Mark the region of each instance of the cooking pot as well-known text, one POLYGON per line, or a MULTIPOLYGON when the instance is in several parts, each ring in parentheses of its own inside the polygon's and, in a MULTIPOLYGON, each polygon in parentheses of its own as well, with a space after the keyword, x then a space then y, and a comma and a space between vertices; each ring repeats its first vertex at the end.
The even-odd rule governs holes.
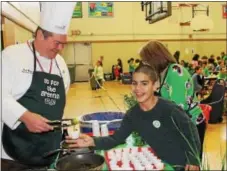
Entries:
POLYGON ((42 157, 48 157, 53 155, 57 153, 60 153, 59 158, 56 162, 55 165, 55 169, 58 171, 81 170, 101 170, 102 167, 105 161, 104 157, 100 155, 94 153, 94 151, 92 147, 86 148, 75 148, 69 149, 71 148, 66 148, 67 146, 65 142, 63 141, 61 144, 61 148, 49 152, 43 155, 45 156, 42 157))
POLYGON ((58 171, 62 171, 77 170, 101 170, 105 160, 103 156, 93 153, 84 153, 82 154, 72 153, 67 155, 66 155, 61 158, 57 161, 55 165, 55 169, 58 171))

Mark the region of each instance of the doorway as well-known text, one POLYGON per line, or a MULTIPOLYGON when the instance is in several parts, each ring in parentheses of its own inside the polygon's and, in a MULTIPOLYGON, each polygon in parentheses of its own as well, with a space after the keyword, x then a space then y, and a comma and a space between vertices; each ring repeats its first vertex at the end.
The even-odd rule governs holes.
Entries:
POLYGON ((88 71, 91 67, 92 69, 92 48, 90 43, 74 43, 74 47, 73 45, 74 51, 74 56, 75 62, 74 60, 75 66, 75 81, 89 81, 89 76, 88 71))

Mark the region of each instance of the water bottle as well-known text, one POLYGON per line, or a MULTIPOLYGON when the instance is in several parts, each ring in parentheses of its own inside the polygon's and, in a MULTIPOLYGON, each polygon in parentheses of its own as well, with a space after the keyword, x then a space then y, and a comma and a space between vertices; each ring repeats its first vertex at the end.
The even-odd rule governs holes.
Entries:
POLYGON ((95 121, 92 121, 92 126, 93 136, 99 137, 100 135, 100 129, 99 122, 97 120, 93 120, 95 121))
POLYGON ((107 136, 109 135, 109 131, 107 125, 108 124, 104 124, 102 125, 101 126, 101 131, 102 137, 107 136))

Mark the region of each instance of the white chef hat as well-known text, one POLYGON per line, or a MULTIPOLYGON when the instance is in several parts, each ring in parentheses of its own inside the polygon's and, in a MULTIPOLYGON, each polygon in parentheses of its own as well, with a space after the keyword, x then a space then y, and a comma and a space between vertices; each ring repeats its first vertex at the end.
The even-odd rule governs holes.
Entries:
POLYGON ((74 8, 75 8, 76 2, 41 2, 41 8, 40 23, 40 27, 45 30, 53 33, 60 34, 67 34, 68 28, 69 27, 73 12, 74 8))

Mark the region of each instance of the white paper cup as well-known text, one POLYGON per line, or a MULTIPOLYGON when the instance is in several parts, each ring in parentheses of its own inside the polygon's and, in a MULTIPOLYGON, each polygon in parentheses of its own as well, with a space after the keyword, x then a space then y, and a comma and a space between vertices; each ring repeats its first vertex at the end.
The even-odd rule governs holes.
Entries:
POLYGON ((71 138, 74 139, 75 139, 79 138, 80 134, 80 132, 78 131, 74 131, 70 133, 69 133, 71 138))

